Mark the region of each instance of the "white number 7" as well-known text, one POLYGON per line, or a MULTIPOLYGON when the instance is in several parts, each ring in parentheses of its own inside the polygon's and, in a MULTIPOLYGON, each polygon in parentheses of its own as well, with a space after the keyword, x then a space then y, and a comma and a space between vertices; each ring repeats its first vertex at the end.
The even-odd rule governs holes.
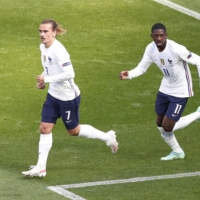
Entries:
POLYGON ((66 111, 67 115, 67 120, 71 119, 70 118, 71 111, 66 111))

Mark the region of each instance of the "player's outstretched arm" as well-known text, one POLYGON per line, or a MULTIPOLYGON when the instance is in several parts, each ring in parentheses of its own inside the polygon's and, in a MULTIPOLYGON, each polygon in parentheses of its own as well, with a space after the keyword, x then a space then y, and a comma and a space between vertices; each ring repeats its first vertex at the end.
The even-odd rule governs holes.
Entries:
POLYGON ((119 76, 120 80, 122 80, 127 79, 129 74, 128 75, 128 71, 123 71, 121 72, 120 72, 119 76))

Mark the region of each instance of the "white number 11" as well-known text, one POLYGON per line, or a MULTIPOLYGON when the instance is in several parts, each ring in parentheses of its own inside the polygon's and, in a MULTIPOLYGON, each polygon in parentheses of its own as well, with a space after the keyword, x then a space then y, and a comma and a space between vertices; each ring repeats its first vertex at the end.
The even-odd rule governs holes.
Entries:
POLYGON ((182 105, 178 104, 177 103, 176 108, 174 112, 174 114, 179 114, 180 111, 182 107, 182 105))

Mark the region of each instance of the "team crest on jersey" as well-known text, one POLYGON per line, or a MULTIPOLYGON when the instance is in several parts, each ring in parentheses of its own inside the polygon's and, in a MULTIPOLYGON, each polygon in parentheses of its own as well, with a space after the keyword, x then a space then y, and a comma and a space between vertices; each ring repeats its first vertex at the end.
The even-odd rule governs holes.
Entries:
POLYGON ((164 59, 160 59, 160 62, 163 64, 161 65, 165 65, 164 59))
POLYGON ((43 61, 46 62, 46 55, 43 56, 43 61))
POLYGON ((53 65, 52 58, 50 57, 48 57, 49 65, 53 65))
POLYGON ((171 57, 170 59, 169 57, 168 60, 169 66, 173 66, 172 61, 171 57))
POLYGON ((189 54, 187 57, 187 59, 190 59, 192 57, 192 53, 190 51, 189 54))

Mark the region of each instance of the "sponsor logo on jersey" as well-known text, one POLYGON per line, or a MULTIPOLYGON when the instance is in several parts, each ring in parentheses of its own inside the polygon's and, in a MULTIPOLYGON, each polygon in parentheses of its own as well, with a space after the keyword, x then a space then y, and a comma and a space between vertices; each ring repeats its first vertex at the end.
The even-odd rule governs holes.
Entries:
POLYGON ((164 59, 160 59, 160 61, 164 66, 165 64, 164 59))
POLYGON ((46 62, 46 55, 44 55, 43 58, 44 62, 46 62))
POLYGON ((192 53, 190 51, 189 54, 187 57, 187 59, 190 59, 192 57, 192 53))
POLYGON ((70 62, 65 62, 67 63, 63 63, 62 66, 63 67, 65 67, 71 64, 70 62))

